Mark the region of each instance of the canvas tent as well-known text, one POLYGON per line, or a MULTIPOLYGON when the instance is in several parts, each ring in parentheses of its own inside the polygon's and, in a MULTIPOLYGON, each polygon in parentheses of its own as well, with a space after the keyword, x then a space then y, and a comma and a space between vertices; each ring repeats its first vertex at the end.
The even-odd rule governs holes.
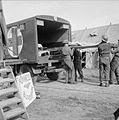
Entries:
POLYGON ((82 54, 84 58, 82 58, 82 67, 89 68, 98 68, 98 52, 97 48, 89 48, 91 49, 87 49, 81 50, 82 54))
MULTIPOLYGON (((81 49, 82 57, 82 67, 85 68, 98 68, 98 61, 99 63, 98 56, 98 49, 96 48, 87 48, 85 49, 81 49)), ((89 44, 85 44, 85 45, 89 45, 89 44)), ((92 44, 90 44, 90 45, 94 45, 92 44)), ((82 44, 82 46, 83 46, 83 45, 82 44)))
MULTIPOLYGON (((101 36, 105 34, 108 35, 109 41, 109 42, 113 43, 117 43, 117 39, 119 39, 119 24, 110 24, 106 26, 97 27, 88 29, 87 28, 82 30, 74 31, 72 35, 73 42, 77 42, 81 45, 83 46, 86 45, 95 45, 100 43, 101 41, 101 36)), ((80 50, 82 51, 82 66, 88 68, 96 68, 94 67, 98 68, 99 61, 98 58, 98 52, 97 48, 88 48, 80 50)))

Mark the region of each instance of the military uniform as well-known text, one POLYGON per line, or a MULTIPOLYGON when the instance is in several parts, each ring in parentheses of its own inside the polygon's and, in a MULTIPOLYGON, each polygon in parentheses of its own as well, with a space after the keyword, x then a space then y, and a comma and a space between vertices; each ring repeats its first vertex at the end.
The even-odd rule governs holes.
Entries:
POLYGON ((99 59, 99 74, 100 86, 102 86, 104 82, 105 86, 105 87, 109 86, 109 81, 110 77, 109 79, 110 67, 110 58, 111 48, 116 47, 116 45, 115 44, 107 43, 108 38, 106 36, 102 36, 102 42, 98 45, 99 59))
POLYGON ((113 84, 113 74, 115 74, 117 82, 118 85, 119 83, 119 47, 113 51, 111 52, 115 55, 114 56, 110 64, 111 69, 110 70, 110 84, 113 84))
MULTIPOLYGON (((66 72, 65 74, 66 78, 66 83, 74 83, 73 74, 73 69, 74 69, 72 57, 73 55, 73 53, 69 46, 64 46, 62 49, 62 53, 64 57, 63 62, 64 64, 63 65, 66 72)), ((65 42, 64 43, 65 45, 65 42)))
POLYGON ((81 79, 81 81, 82 83, 84 78, 83 74, 81 61, 82 57, 81 59, 81 54, 80 50, 75 48, 74 51, 73 55, 74 57, 74 61, 73 59, 75 71, 75 81, 77 81, 77 70, 78 72, 78 73, 81 79))

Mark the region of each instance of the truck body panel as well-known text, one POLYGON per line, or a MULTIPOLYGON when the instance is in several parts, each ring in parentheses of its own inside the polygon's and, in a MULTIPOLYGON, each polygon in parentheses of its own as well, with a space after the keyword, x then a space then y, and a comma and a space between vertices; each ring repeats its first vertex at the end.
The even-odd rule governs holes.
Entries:
POLYGON ((51 49, 55 47, 61 47, 63 46, 63 42, 66 38, 67 39, 70 41, 71 41, 71 27, 69 22, 61 18, 52 16, 42 15, 41 16, 37 16, 23 20, 7 25, 8 30, 11 28, 16 26, 16 27, 20 28, 21 32, 23 36, 23 47, 19 55, 19 59, 24 60, 24 58, 27 62, 28 63, 36 63, 40 64, 40 60, 42 65, 43 62, 46 63, 50 60, 46 57, 39 57, 38 54, 38 44, 42 44, 42 46, 48 49, 50 48, 51 49))

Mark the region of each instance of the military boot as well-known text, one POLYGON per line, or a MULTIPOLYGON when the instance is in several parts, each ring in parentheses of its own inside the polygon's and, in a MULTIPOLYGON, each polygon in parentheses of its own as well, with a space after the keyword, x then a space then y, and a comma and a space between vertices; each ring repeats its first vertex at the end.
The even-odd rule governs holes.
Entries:
POLYGON ((105 87, 109 87, 109 82, 107 81, 105 81, 105 87))
POLYGON ((109 84, 113 84, 113 82, 111 81, 109 81, 109 84))
POLYGON ((103 86, 103 85, 102 81, 99 85, 99 86, 103 86))
POLYGON ((119 85, 119 81, 117 81, 117 85, 119 85))

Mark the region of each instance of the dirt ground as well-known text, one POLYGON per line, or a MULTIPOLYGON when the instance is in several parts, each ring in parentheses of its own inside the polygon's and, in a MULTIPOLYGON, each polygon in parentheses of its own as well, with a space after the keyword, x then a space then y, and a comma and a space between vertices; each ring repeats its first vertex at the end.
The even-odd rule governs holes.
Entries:
POLYGON ((119 108, 119 85, 111 85, 108 87, 100 87, 99 85, 98 70, 96 69, 85 69, 83 70, 85 78, 85 79, 83 83, 80 82, 80 79, 77 84, 64 84, 65 80, 64 79, 60 77, 60 79, 56 81, 51 81, 46 78, 39 78, 38 82, 35 86, 36 91, 39 91, 41 95, 41 98, 36 100, 27 108, 30 119, 28 120, 114 120, 114 118, 113 114, 116 109, 119 108))

